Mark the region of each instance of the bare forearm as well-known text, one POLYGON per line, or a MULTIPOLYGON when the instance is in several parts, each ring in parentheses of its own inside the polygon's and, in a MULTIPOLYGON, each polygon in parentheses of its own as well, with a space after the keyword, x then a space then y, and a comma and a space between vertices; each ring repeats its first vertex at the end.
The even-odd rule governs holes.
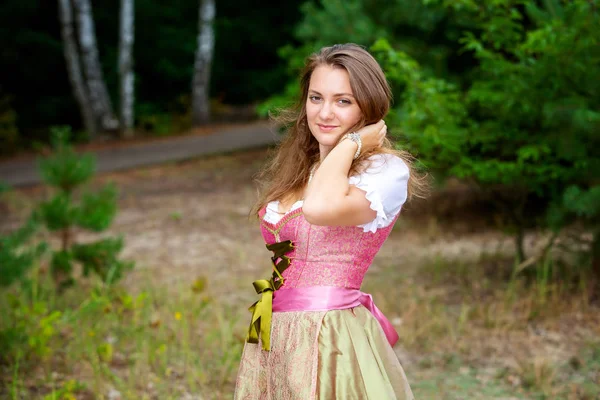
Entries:
MULTIPOLYGON (((353 138, 344 139, 327 154, 314 175, 307 189, 303 206, 304 217, 310 223, 316 225, 343 226, 364 224, 376 218, 376 212, 370 208, 370 202, 366 197, 366 193, 357 187, 349 185, 348 175, 355 154, 360 147, 353 138)), ((360 136, 356 141, 361 143, 361 150, 365 151, 380 146, 385 136, 386 128, 384 121, 379 121, 378 123, 367 125, 356 133, 360 136)))
POLYGON ((331 209, 336 207, 342 202, 349 191, 348 174, 357 148, 357 144, 349 140, 344 140, 330 151, 315 173, 308 187, 303 207, 306 210, 315 210, 319 211, 331 209))

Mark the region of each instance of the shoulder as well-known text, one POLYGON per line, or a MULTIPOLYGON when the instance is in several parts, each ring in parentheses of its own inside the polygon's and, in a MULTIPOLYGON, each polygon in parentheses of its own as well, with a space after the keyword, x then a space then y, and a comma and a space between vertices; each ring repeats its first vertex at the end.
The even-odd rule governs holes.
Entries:
POLYGON ((392 223, 406 201, 408 193, 408 182, 410 175, 410 170, 407 164, 400 158, 392 154, 383 153, 371 156, 368 160, 368 166, 359 174, 349 178, 349 184, 353 185, 364 191, 367 199, 371 204, 371 208, 377 212, 377 217, 372 221, 366 224, 360 225, 365 231, 375 232, 377 229, 388 226, 392 223))
POLYGON ((410 175, 410 170, 406 162, 399 157, 393 154, 383 153, 372 155, 367 161, 367 164, 365 168, 361 173, 350 178, 352 185, 364 180, 373 181, 380 181, 384 183, 389 183, 407 181, 410 175))

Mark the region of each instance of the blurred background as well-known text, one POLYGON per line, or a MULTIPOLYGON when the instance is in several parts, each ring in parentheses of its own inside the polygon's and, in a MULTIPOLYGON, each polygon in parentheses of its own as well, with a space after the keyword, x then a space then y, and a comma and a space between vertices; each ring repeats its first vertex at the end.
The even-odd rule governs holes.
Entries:
POLYGON ((394 91, 394 104, 386 121, 395 144, 416 156, 416 166, 431 176, 432 188, 427 198, 410 201, 362 285, 396 326, 401 338, 396 348, 417 399, 600 399, 600 4, 594 0, 345 0, 236 1, 76 0, 4 0, 0 10, 0 399, 231 399, 250 314, 246 310, 256 299, 250 282, 270 274, 270 259, 250 210, 258 197, 253 179, 274 149, 280 130, 268 122, 269 114, 292 105, 299 95, 297 79, 306 57, 323 46, 351 42, 365 46, 381 64, 394 91))

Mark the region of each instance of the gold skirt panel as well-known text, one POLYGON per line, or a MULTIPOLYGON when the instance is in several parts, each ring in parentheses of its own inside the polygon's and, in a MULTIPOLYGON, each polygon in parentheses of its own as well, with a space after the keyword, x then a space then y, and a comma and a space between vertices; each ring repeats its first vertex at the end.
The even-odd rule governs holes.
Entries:
POLYGON ((317 312, 281 312, 273 313, 271 337, 271 352, 262 350, 260 344, 246 343, 244 349, 236 383, 235 400, 302 400, 311 399, 410 400, 414 398, 403 369, 378 322, 366 308, 359 306, 352 309, 317 312))

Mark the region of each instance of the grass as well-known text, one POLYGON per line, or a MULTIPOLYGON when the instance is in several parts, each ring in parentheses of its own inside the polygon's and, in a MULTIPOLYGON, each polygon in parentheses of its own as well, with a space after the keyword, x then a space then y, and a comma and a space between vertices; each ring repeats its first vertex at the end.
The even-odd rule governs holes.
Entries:
MULTIPOLYGON (((24 295, 18 299, 18 305, 5 302, 1 305, 3 310, 12 309, 9 318, 3 317, 1 329, 6 329, 20 314, 15 308, 32 309, 41 304, 52 304, 52 308, 60 312, 59 317, 45 331, 29 330, 29 342, 47 340, 47 346, 34 348, 30 343, 22 345, 31 360, 20 360, 12 365, 4 365, 3 381, 9 389, 6 398, 23 399, 38 396, 61 399, 70 394, 78 398, 100 398, 95 394, 116 393, 127 399, 159 398, 163 399, 202 395, 202 398, 222 398, 230 388, 235 375, 243 343, 238 324, 237 311, 217 302, 195 283, 172 288, 144 286, 149 289, 132 295, 121 288, 81 287, 63 298, 55 298, 50 290, 46 291, 47 297, 34 299, 24 295)), ((45 319, 45 313, 40 313, 39 320, 45 319)), ((50 285, 44 280, 41 285, 50 285)))
POLYGON ((497 277, 508 273, 498 270, 503 263, 509 272, 512 264, 501 255, 495 259, 487 254, 484 258, 473 262, 450 261, 435 257, 417 266, 411 277, 398 273, 398 264, 392 263, 377 270, 377 274, 366 285, 368 290, 379 293, 375 299, 382 300, 383 310, 392 315, 400 335, 403 350, 400 354, 412 384, 417 399, 600 399, 600 373, 598 352, 600 325, 598 310, 589 304, 587 295, 571 285, 548 280, 527 283, 520 277, 504 280, 497 277), (496 269, 486 274, 485 262, 495 261, 496 269), (581 340, 584 336, 592 341, 581 340))
MULTIPOLYGON (((26 346, 30 359, 16 357, 17 362, 3 366, 4 399, 83 399, 106 398, 140 399, 230 399, 242 347, 247 316, 244 307, 226 304, 210 293, 211 282, 204 277, 174 286, 157 285, 150 275, 146 276, 136 292, 128 292, 123 287, 105 288, 88 281, 61 297, 55 296, 43 274, 38 279, 34 296, 13 292, 2 297, 2 310, 46 307, 31 322, 37 326, 55 310, 61 313, 45 329, 28 331, 35 340, 26 346)), ((577 295, 569 300, 568 311, 562 299, 551 297, 544 300, 543 306, 553 308, 557 313, 535 312, 537 291, 514 284, 512 297, 495 285, 483 285, 477 290, 466 276, 457 279, 463 289, 456 289, 448 279, 442 286, 443 273, 432 282, 429 268, 438 269, 441 261, 436 260, 434 266, 423 264, 413 278, 389 272, 395 265, 382 266, 365 285, 398 328, 401 339, 399 353, 417 399, 597 399, 600 394, 600 340, 592 334, 600 325, 597 317, 594 325, 588 315, 580 315, 580 340, 569 342, 569 330, 562 332, 557 319, 581 309, 577 295), (551 344, 562 349, 553 351, 551 344)), ((0 330, 16 322, 5 315, 0 326, 0 330)), ((12 319, 21 315, 14 311, 12 319)))

